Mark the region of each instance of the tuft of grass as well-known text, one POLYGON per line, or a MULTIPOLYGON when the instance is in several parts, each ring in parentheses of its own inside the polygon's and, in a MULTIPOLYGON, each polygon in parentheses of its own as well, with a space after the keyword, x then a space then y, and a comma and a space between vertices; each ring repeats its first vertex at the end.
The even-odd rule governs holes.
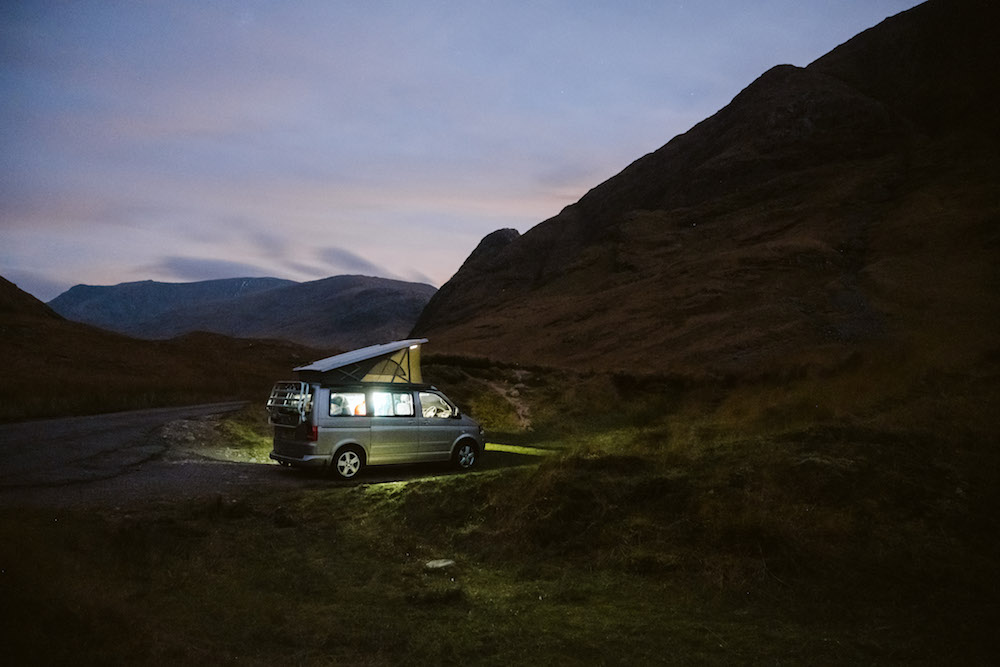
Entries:
POLYGON ((496 433, 515 433, 521 429, 515 406, 503 396, 493 391, 486 390, 471 399, 468 411, 487 429, 496 433))
POLYGON ((268 423, 267 415, 260 405, 250 404, 239 411, 226 416, 220 423, 216 445, 225 449, 230 460, 238 460, 259 463, 268 463, 273 443, 272 427, 268 423))

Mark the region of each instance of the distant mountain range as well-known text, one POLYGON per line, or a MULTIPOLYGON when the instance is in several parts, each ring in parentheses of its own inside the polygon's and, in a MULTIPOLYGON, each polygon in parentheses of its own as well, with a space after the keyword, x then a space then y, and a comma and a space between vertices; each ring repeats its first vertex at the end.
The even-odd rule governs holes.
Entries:
POLYGON ((239 338, 262 338, 281 339, 323 349, 349 349, 405 337, 436 289, 430 285, 362 276, 338 276, 302 283, 272 278, 240 278, 187 283, 135 282, 109 286, 77 285, 49 302, 48 306, 65 318, 138 338, 165 339, 196 331, 211 332, 239 338))
POLYGON ((509 362, 715 377, 784 377, 824 373, 847 364, 910 354, 938 362, 960 358, 971 367, 995 367, 1000 326, 1000 200, 997 195, 1000 178, 1000 79, 994 70, 1000 59, 1000 4, 983 0, 931 0, 869 29, 804 68, 781 64, 760 76, 720 111, 587 193, 581 200, 523 234, 504 229, 487 236, 450 281, 430 300, 412 333, 433 339, 436 348, 509 362))

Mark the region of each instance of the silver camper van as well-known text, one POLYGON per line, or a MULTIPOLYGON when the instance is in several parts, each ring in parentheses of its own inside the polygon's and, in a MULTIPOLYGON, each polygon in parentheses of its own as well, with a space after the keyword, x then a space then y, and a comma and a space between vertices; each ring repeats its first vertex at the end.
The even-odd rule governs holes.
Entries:
POLYGON ((485 444, 484 431, 477 422, 461 412, 451 400, 435 387, 420 382, 419 349, 426 339, 401 341, 365 348, 296 368, 297 379, 275 383, 267 403, 270 421, 274 429, 273 450, 269 456, 282 465, 327 468, 341 479, 352 479, 367 465, 451 461, 462 470, 473 468, 481 457, 485 444))

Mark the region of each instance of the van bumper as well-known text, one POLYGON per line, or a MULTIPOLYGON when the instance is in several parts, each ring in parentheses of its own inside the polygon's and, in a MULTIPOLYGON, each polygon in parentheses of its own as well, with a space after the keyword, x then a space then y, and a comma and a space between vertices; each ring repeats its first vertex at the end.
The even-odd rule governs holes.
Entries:
POLYGON ((279 463, 297 467, 320 467, 329 466, 332 458, 330 455, 306 455, 299 457, 280 454, 273 451, 268 456, 279 463))

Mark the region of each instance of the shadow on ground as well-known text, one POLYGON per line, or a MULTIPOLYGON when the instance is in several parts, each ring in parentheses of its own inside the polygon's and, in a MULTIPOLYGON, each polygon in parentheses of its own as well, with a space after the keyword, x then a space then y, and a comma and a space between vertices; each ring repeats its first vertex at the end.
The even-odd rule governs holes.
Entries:
POLYGON ((318 470, 302 469, 274 466, 276 473, 292 478, 297 476, 305 481, 327 480, 331 485, 350 486, 407 481, 423 478, 451 475, 472 474, 504 468, 538 464, 550 452, 546 450, 521 447, 511 447, 491 444, 475 468, 470 472, 459 471, 450 463, 429 463, 374 466, 363 469, 355 479, 347 481, 338 479, 326 469, 318 470))

